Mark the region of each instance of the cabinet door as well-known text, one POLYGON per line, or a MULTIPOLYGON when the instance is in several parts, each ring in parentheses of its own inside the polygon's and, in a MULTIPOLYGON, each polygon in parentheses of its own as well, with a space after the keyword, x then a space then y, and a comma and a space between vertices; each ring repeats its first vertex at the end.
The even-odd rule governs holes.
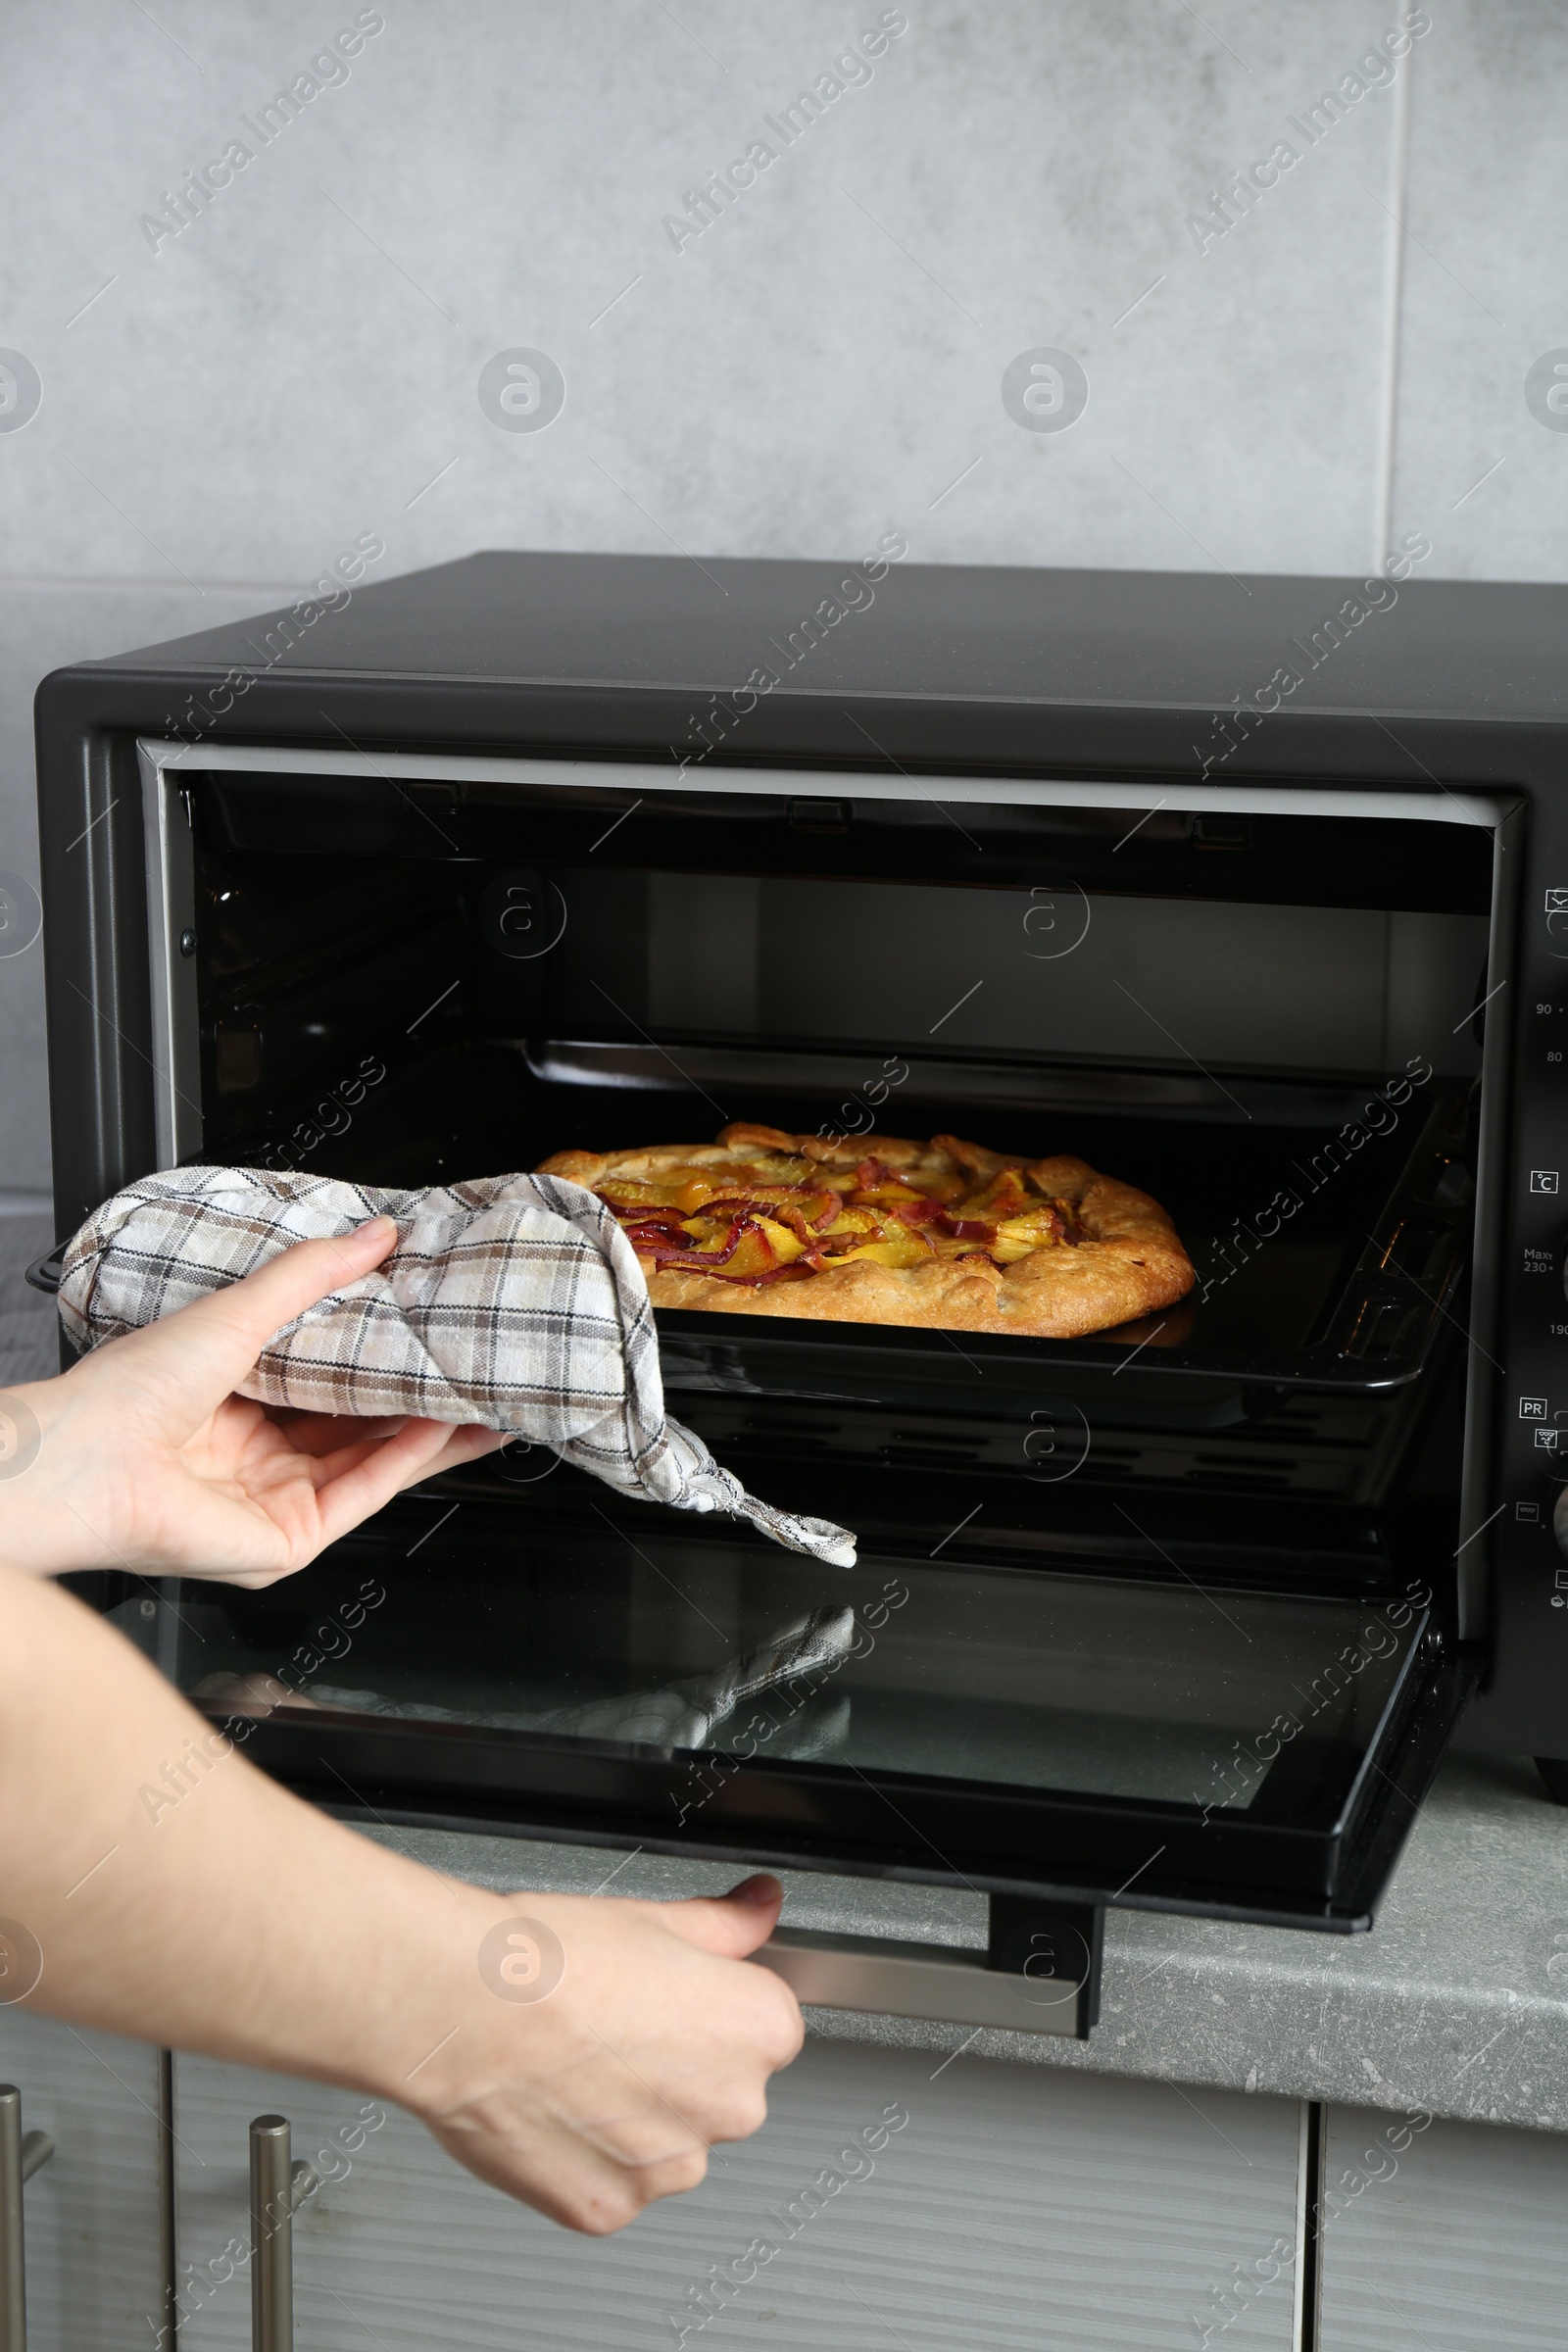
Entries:
POLYGON ((24 2131, 44 2130, 55 2140, 55 2152, 27 2183, 24 2193, 28 2331, 37 2352, 105 2352, 105 2346, 154 2346, 163 2323, 159 2176, 158 2052, 146 2047, 0 2005, 0 2078, 21 2089, 24 2131))
POLYGON ((1294 2103, 834 2041, 814 2041, 772 2088, 770 2121, 754 2140, 718 2151, 701 2189, 654 2208, 617 2237, 592 2240, 555 2228, 468 2177, 396 2109, 351 2153, 368 2103, 350 2094, 197 2060, 175 2061, 179 2250, 186 2311, 181 2352, 244 2352, 250 2288, 230 2247, 246 2237, 248 2121, 270 2109, 291 2117, 294 2152, 338 2173, 301 2211, 294 2231, 296 2342, 306 2352, 374 2341, 386 2352, 618 2351, 717 2341, 806 2352, 848 2343, 948 2352, 959 2342, 1031 2352, 1127 2352, 1198 2340, 1233 2307, 1226 2352, 1287 2352, 1294 2339, 1294 2274, 1275 2257, 1273 2284, 1257 2287, 1271 2248, 1288 2250, 1297 2227, 1300 2108, 1294 2103))
POLYGON ((1318 2352, 1496 2352, 1502 2346, 1556 2352, 1568 2341, 1568 2242, 1561 2226, 1568 2199, 1568 2137, 1507 2128, 1438 2120, 1412 2132, 1404 2117, 1339 2107, 1325 2115, 1323 2188, 1327 2218, 1320 2238, 1318 2352))

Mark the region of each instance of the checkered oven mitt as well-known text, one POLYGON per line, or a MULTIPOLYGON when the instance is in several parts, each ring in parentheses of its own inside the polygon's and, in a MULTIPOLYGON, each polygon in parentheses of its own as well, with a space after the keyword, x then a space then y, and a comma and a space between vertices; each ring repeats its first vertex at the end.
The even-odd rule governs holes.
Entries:
POLYGON ((295 1173, 196 1166, 148 1177, 112 1198, 68 1245, 58 1303, 69 1338, 82 1350, 145 1325, 253 1271, 294 1242, 343 1234, 378 1212, 395 1218, 401 1238, 381 1267, 334 1292, 274 1335, 241 1393, 266 1403, 366 1417, 406 1413, 507 1430, 541 1443, 629 1496, 743 1518, 781 1545, 844 1567, 855 1564, 855 1537, 828 1521, 786 1512, 753 1497, 664 1407, 657 1336, 642 1267, 612 1214, 586 1189, 555 1176, 513 1174, 414 1191, 393 1191, 295 1173))

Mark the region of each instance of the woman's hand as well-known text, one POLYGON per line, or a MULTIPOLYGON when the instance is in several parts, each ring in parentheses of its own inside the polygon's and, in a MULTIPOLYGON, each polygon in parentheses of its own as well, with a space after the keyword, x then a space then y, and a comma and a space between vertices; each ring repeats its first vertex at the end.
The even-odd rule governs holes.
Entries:
POLYGON ((0 1479, 0 1559, 40 1574, 116 1564, 139 1573, 216 1578, 259 1588, 294 1572, 405 1488, 502 1446, 505 1433, 416 1418, 380 1421, 275 1411, 234 1394, 275 1333, 332 1291, 372 1271, 396 1243, 394 1220, 379 1216, 340 1238, 308 1242, 282 1251, 259 1271, 153 1324, 100 1347, 60 1378, 8 1391, 0 1406, 22 1434, 35 1418, 40 1440, 28 1466, 0 1479))
POLYGON ((435 1916, 457 1968, 426 1962, 422 2010, 433 2052, 406 2053, 418 2034, 405 2017, 375 2088, 412 2106, 442 2146, 485 2181, 573 2229, 597 2235, 619 2230, 655 2200, 689 2189, 704 2180, 713 2143, 748 2137, 765 2121, 767 2078, 797 2057, 805 2036, 800 2007, 780 1978, 763 1967, 736 1966, 765 1941, 778 1918, 782 1891, 776 1879, 759 1874, 720 1897, 666 1902, 520 1893, 471 1896, 477 1953, 435 1916))

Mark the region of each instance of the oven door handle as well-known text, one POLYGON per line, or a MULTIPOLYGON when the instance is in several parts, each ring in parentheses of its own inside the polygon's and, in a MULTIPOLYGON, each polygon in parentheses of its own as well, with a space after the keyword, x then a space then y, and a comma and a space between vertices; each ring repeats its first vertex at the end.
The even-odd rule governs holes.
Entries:
POLYGON ((987 1950, 782 1927, 753 1957, 789 1983, 803 2005, 1085 2040, 1098 2019, 1103 1914, 1100 1906, 1034 1907, 1015 1898, 992 1897, 992 1940, 987 1950))

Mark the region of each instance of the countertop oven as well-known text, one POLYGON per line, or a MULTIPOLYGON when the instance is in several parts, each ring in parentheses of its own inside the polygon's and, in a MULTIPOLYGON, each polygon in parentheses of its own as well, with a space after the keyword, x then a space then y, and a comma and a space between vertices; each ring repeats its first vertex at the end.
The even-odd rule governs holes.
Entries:
POLYGON ((556 1458, 520 1446, 407 1497, 301 1577, 262 1594, 140 1586, 113 1573, 82 1582, 190 1690, 217 1673, 273 1672, 302 1694, 254 1727, 252 1756, 341 1812, 978 1886, 995 1897, 996 1951, 1037 1913, 1092 1929, 1108 1901, 1343 1931, 1367 1925, 1401 1838, 1473 1691, 1467 1738, 1568 1764, 1568 1572, 1553 1537, 1558 1430, 1568 1415, 1560 1199, 1568 1001, 1568 722, 1561 588, 922 568, 889 558, 853 566, 494 554, 50 677, 37 701, 58 1230, 129 1179, 179 1160, 286 1166, 408 1187, 531 1165, 561 1147, 710 1140, 729 1119, 876 1137, 956 1132, 1004 1150, 1075 1152, 1166 1203, 1200 1273, 1183 1304, 1094 1339, 1059 1343, 690 1311, 659 1314, 668 1402, 759 1494, 858 1532, 853 1572, 781 1551, 749 1532, 623 1501, 556 1458), (701 1673, 808 1608, 850 1600, 866 1637, 842 1671, 686 1750, 529 1728, 539 1713, 701 1673))

